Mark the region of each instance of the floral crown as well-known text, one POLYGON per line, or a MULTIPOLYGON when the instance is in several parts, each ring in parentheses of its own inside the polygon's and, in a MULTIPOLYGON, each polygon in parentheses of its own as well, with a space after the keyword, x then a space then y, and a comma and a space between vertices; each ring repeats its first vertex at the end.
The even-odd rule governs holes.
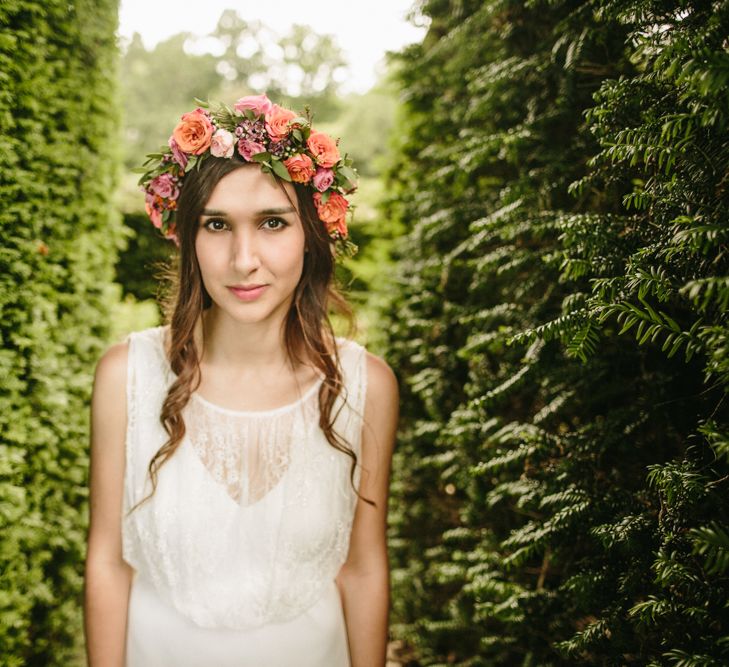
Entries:
POLYGON ((134 171, 143 173, 139 181, 145 193, 145 209, 152 223, 167 238, 178 244, 175 221, 178 196, 185 177, 193 168, 198 168, 206 157, 231 158, 238 156, 247 162, 258 163, 264 172, 273 174, 286 181, 309 186, 313 191, 313 199, 318 215, 334 244, 336 254, 353 255, 357 248, 349 239, 346 218, 351 203, 343 196, 356 190, 358 177, 349 157, 340 155, 337 143, 329 136, 313 129, 308 111, 305 117, 272 103, 265 94, 240 98, 232 108, 221 104, 216 110, 209 110, 209 104, 196 99, 199 108, 182 115, 166 146, 158 153, 148 154, 144 166, 134 171))

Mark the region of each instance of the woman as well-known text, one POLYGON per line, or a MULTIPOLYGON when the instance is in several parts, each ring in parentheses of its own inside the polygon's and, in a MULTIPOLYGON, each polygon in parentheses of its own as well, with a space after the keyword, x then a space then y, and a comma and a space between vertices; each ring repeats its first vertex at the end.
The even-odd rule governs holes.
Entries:
POLYGON ((91 409, 90 520, 85 579, 85 625, 89 666, 166 667, 294 667, 383 667, 385 658, 390 587, 385 534, 389 476, 398 412, 397 383, 387 364, 352 341, 334 336, 327 314, 328 306, 344 304, 332 288, 335 255, 351 251, 345 218, 356 175, 331 138, 312 129, 310 121, 276 105, 263 95, 243 98, 232 108, 198 109, 182 116, 165 152, 151 156, 143 179, 151 222, 179 246, 179 269, 170 324, 134 333, 102 355, 96 370, 91 409))

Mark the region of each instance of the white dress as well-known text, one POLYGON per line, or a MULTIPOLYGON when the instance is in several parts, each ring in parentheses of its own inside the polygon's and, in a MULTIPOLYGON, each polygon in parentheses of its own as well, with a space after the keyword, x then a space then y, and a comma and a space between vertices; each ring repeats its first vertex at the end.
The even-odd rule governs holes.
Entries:
MULTIPOLYGON (((159 418, 168 387, 175 378, 165 354, 163 340, 167 327, 157 327, 130 334, 127 382, 128 411, 122 531, 124 559, 135 569, 130 596, 126 643, 128 667, 348 667, 350 663, 341 599, 334 579, 346 558, 357 497, 350 482, 351 457, 330 446, 319 426, 318 391, 321 381, 304 391, 299 400, 276 410, 247 412, 234 411, 212 404, 195 392, 183 413, 187 433, 174 454, 159 470, 156 494, 128 515, 128 510, 152 489, 147 468, 152 457, 168 438, 159 418)), ((365 349, 352 341, 337 339, 345 390, 334 405, 335 429, 358 455, 354 481, 359 489, 362 418, 366 388, 365 349)))

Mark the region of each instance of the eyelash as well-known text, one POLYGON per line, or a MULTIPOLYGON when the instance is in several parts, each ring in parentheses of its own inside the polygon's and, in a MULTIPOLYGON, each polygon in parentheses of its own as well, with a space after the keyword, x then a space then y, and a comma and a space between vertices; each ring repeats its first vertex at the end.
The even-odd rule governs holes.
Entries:
MULTIPOLYGON (((268 227, 269 231, 277 231, 286 227, 290 224, 281 218, 275 217, 270 217, 262 221, 262 226, 273 221, 280 223, 274 228, 268 227)), ((211 218, 203 223, 203 227, 209 231, 214 232, 224 231, 221 229, 213 229, 208 226, 214 223, 219 223, 228 224, 221 218, 211 218)))

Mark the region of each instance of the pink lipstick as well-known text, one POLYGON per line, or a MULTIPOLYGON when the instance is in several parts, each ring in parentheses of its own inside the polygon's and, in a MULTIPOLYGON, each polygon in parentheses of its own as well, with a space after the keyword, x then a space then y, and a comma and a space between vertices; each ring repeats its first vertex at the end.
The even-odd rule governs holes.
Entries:
POLYGON ((252 285, 229 287, 228 288, 236 297, 242 301, 248 302, 253 301, 260 297, 268 286, 264 284, 260 284, 258 285, 252 285))

